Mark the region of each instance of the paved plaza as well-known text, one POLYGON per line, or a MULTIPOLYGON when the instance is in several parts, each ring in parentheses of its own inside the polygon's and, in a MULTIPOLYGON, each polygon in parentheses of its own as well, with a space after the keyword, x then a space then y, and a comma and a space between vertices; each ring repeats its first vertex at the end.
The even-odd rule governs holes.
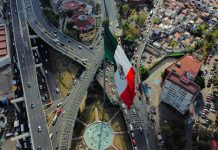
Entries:
POLYGON ((103 150, 107 148, 111 145, 113 144, 113 131, 112 129, 107 123, 103 122, 96 122, 94 123, 89 125, 86 129, 84 134, 84 138, 86 145, 90 148, 94 150, 103 150))

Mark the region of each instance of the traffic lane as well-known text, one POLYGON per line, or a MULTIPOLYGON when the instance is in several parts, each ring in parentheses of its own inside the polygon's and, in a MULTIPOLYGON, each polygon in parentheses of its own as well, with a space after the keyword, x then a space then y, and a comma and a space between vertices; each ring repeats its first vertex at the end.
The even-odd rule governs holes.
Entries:
MULTIPOLYGON (((75 59, 77 61, 82 64, 82 59, 86 59, 88 55, 89 57, 90 55, 89 56, 86 52, 79 50, 81 51, 74 52, 76 51, 71 48, 72 47, 60 46, 60 44, 53 41, 48 34, 42 31, 40 27, 36 24, 31 22, 29 22, 32 27, 34 26, 34 30, 37 34, 38 35, 52 47, 65 55, 66 55, 71 58, 75 59)), ((91 62, 91 57, 89 58, 88 58, 91 62)), ((30 18, 32 18, 31 16, 30 18)))
MULTIPOLYGON (((73 94, 79 94, 80 98, 82 96, 80 95, 85 95, 86 90, 85 89, 87 88, 83 86, 86 85, 90 85, 86 83, 91 82, 88 80, 79 79, 75 85, 74 84, 75 89, 72 89, 72 91, 69 96, 68 99, 70 100, 74 100, 77 104, 78 98, 73 94), (85 93, 83 94, 80 92, 77 91, 81 91, 79 90, 83 91, 85 93), (79 85, 81 86, 78 86, 79 85), (82 87, 82 90, 81 89, 82 87)), ((49 131, 54 134, 54 133, 58 135, 62 135, 61 129, 63 126, 63 122, 65 121, 63 117, 61 116, 63 115, 60 115, 57 120, 56 124, 54 126, 50 126, 50 130, 49 131)), ((55 136, 52 140, 53 145, 55 145, 59 144, 60 138, 60 136, 55 136)), ((63 111, 67 111, 67 109, 69 109, 68 103, 67 102, 71 103, 69 102, 71 101, 67 101, 65 105, 62 106, 62 114, 63 112, 63 111)), ((84 70, 83 74, 84 73, 83 79, 85 77, 89 77, 91 76, 90 71, 90 70, 86 73, 84 70)), ((66 115, 65 113, 64 115, 66 115)))
MULTIPOLYGON (((30 115, 29 118, 30 122, 29 123, 31 127, 33 136, 33 137, 38 140, 34 140, 34 143, 35 147, 40 146, 44 149, 48 149, 52 147, 47 146, 50 142, 49 138, 44 138, 47 137, 48 137, 48 135, 46 123, 44 119, 44 115, 43 110, 41 106, 42 106, 39 98, 39 93, 34 91, 38 90, 37 89, 37 86, 32 86, 29 88, 27 84, 25 89, 26 93, 25 94, 27 98, 28 96, 28 101, 26 102, 28 107, 29 113, 33 115, 30 115), (42 132, 38 132, 38 126, 41 126, 42 130, 42 132), (34 108, 31 108, 31 104, 35 105, 34 106, 34 108)), ((36 84, 37 81, 35 81, 36 79, 30 84, 36 84)), ((31 78, 31 76, 28 77, 31 78)))
MULTIPOLYGON (((32 101, 31 98, 36 97, 37 99, 37 95, 35 96, 33 95, 38 93, 37 92, 36 93, 34 88, 31 88, 31 90, 29 90, 28 86, 24 85, 24 89, 28 92, 25 92, 25 97, 28 98, 28 101, 26 99, 26 105, 29 106, 28 102, 31 101, 32 101), (34 91, 31 91, 32 90, 34 91), (29 94, 31 95, 28 95, 29 94)), ((21 74, 24 74, 29 80, 34 78, 31 77, 33 77, 32 74, 25 74, 29 72, 22 71, 21 74)), ((20 51, 24 50, 25 52, 25 48, 26 49, 31 47, 28 45, 26 45, 30 47, 22 47, 22 49, 20 51)), ((32 117, 29 117, 30 126, 32 127, 31 122, 32 124, 32 121, 30 121, 32 117)), ((32 72, 34 73, 35 69, 32 68, 32 71, 30 70, 27 71, 32 72)), ((34 120, 40 120, 40 116, 37 116, 37 119, 34 120)), ((27 30, 22 30, 25 31, 25 32, 23 32, 24 35, 29 33, 25 33, 27 30)), ((33 67, 35 65, 32 59, 32 63, 33 67)), ((19 56, 20 53, 18 54, 19 58, 23 56, 19 56)), ((41 114, 38 112, 37 110, 37 114, 41 114)), ((32 52, 31 54, 30 56, 32 56, 32 52)), ((36 143, 35 139, 34 142, 35 143, 36 143)), ((22 41, 23 43, 25 42, 23 41, 22 41)), ((36 121, 34 122, 35 124, 36 122, 36 121)), ((28 112, 28 107, 27 110, 28 112)), ((29 115, 32 116, 34 115, 29 115)), ((44 116, 43 119, 44 121, 44 116)), ((33 134, 35 133, 34 131, 33 134)), ((32 57, 28 57, 30 58, 32 57)), ((39 106, 40 108, 40 105, 39 106)))
MULTIPOLYGON (((95 55, 94 54, 92 51, 80 43, 73 39, 69 37, 68 37, 64 34, 48 23, 46 19, 45 18, 44 14, 42 14, 42 11, 39 5, 39 2, 35 1, 32 1, 34 7, 32 9, 28 8, 26 9, 29 10, 28 14, 31 14, 31 9, 33 13, 34 11, 33 18, 34 16, 36 21, 40 19, 39 23, 42 25, 43 25, 44 30, 49 31, 48 33, 51 35, 52 39, 58 37, 58 38, 62 44, 63 42, 66 45, 68 45, 76 51, 88 59, 91 60, 95 55), (77 46, 79 45, 82 47, 81 49, 77 46), (68 42, 69 40, 71 41, 70 43, 68 42), (93 57, 89 57, 92 55, 93 57), (57 36, 54 36, 55 35, 57 36)), ((32 18, 33 17, 28 17, 28 18, 32 18)), ((34 23, 33 26, 35 27, 34 23)))

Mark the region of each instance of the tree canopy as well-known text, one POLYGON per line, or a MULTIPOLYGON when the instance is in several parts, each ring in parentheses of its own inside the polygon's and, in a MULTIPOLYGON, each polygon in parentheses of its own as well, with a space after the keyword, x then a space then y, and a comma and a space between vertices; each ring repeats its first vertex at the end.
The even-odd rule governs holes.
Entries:
POLYGON ((44 10, 43 11, 45 15, 49 22, 55 26, 56 27, 60 26, 59 25, 59 16, 55 14, 51 8, 47 7, 46 7, 42 9, 44 10))
POLYGON ((162 21, 158 18, 154 18, 153 22, 155 23, 153 24, 158 24, 162 21))
POLYGON ((217 76, 212 79, 214 80, 212 80, 215 87, 218 87, 218 76, 217 76))
POLYGON ((143 11, 141 11, 138 16, 137 20, 137 24, 140 26, 142 26, 145 22, 147 18, 147 14, 143 11))
POLYGON ((200 76, 196 76, 194 82, 198 85, 199 85, 201 89, 205 88, 205 79, 204 78, 200 76))
POLYGON ((150 73, 149 69, 144 67, 140 67, 139 70, 140 73, 140 77, 142 81, 147 79, 149 77, 150 73))

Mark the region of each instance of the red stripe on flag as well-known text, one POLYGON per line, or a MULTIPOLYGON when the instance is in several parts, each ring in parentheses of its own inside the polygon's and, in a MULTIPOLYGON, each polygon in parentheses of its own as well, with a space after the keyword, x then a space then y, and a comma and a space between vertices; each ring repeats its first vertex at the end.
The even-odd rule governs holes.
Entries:
POLYGON ((126 103, 126 105, 129 110, 131 105, 132 105, 134 98, 136 94, 135 89, 135 73, 133 67, 131 67, 126 77, 127 82, 127 86, 123 93, 122 92, 120 96, 121 98, 124 103, 125 105, 126 103))

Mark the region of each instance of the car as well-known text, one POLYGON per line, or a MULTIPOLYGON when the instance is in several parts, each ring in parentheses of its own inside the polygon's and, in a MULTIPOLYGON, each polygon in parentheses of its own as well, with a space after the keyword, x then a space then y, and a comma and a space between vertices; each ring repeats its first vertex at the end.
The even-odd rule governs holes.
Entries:
POLYGON ((34 104, 31 104, 31 108, 34 108, 34 104))
POLYGON ((158 144, 163 145, 164 143, 162 136, 159 134, 158 133, 157 138, 158 144))
POLYGON ((137 146, 134 146, 134 150, 138 150, 137 146))
POLYGON ((129 127, 130 131, 133 131, 133 127, 132 124, 129 124, 129 127))
POLYGON ((38 126, 38 132, 41 132, 42 130, 41 126, 38 126))
POLYGON ((74 79, 73 84, 74 86, 76 84, 77 80, 78 79, 74 79))
POLYGON ((134 137, 134 133, 132 131, 131 134, 130 134, 133 139, 134 137))
POLYGON ((82 49, 82 46, 81 45, 77 46, 80 48, 78 49, 82 49))
POLYGON ((212 100, 213 98, 209 96, 205 98, 208 100, 212 100))
POLYGON ((212 108, 210 108, 210 110, 212 113, 216 113, 216 110, 212 108))
POLYGON ((211 102, 207 101, 205 102, 206 106, 207 104, 211 104, 211 102))
POLYGON ((58 107, 62 106, 62 102, 60 102, 57 104, 57 108, 58 107))
POLYGON ((68 39, 68 42, 71 43, 71 40, 68 39))
POLYGON ((140 132, 142 135, 143 131, 142 127, 139 127, 140 132))
POLYGON ((31 85, 31 82, 28 82, 28 86, 30 89, 31 85))
POLYGON ((209 110, 208 109, 204 109, 203 108, 202 113, 207 114, 209 113, 209 110))
POLYGON ((124 114, 127 115, 128 113, 126 109, 124 109, 124 114))

